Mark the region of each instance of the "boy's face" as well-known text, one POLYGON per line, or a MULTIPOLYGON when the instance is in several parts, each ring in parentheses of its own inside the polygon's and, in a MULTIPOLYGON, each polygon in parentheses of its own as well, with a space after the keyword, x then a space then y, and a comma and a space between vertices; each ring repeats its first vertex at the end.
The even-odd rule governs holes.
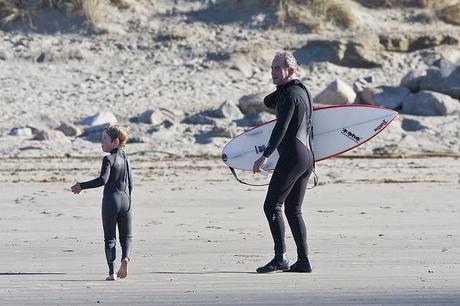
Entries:
POLYGON ((101 145, 103 152, 108 152, 112 151, 115 147, 115 146, 109 135, 107 134, 105 130, 104 130, 102 134, 101 143, 101 145))

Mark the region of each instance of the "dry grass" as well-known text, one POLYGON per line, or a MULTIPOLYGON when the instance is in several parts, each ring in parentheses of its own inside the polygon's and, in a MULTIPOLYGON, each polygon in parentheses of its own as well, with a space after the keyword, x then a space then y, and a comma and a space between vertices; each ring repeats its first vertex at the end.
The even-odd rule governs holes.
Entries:
POLYGON ((19 0, 0 0, 0 23, 5 25, 14 21, 20 19, 25 23, 32 24, 32 17, 36 12, 33 8, 28 8, 23 1, 19 0))
POLYGON ((439 18, 445 21, 445 22, 457 25, 460 25, 460 3, 455 3, 457 4, 450 5, 443 8, 439 10, 438 14, 439 18))
POLYGON ((26 21, 32 26, 32 20, 34 15, 39 13, 42 9, 54 9, 58 10, 67 16, 77 13, 82 15, 90 26, 95 26, 102 18, 106 10, 107 6, 112 5, 117 7, 120 9, 126 9, 130 7, 130 2, 127 0, 43 0, 34 2, 26 0, 0 0, 0 22, 4 25, 11 23, 19 19, 26 21))
POLYGON ((270 4, 277 10, 278 23, 283 26, 288 20, 298 24, 302 24, 313 28, 314 31, 320 29, 322 22, 329 22, 345 28, 350 28, 354 26, 355 22, 354 17, 340 0, 269 0, 270 4))

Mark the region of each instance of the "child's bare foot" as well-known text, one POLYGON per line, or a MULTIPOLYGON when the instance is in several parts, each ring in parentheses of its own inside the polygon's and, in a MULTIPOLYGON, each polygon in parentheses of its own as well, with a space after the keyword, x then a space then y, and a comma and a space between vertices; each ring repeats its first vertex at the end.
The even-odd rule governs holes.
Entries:
POLYGON ((119 278, 126 278, 128 273, 128 264, 129 260, 128 258, 124 258, 121 260, 121 264, 119 269, 117 275, 119 278))
POLYGON ((106 279, 106 281, 116 281, 117 279, 117 275, 113 274, 110 274, 106 279))

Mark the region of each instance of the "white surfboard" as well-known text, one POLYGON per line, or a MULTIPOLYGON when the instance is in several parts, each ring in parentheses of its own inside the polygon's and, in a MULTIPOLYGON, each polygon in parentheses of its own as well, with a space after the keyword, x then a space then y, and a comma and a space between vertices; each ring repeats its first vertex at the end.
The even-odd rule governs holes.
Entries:
MULTIPOLYGON (((313 149, 316 161, 323 160, 341 154, 367 142, 381 132, 399 114, 395 111, 376 106, 352 104, 350 105, 339 105, 314 109, 312 117, 313 129, 313 149)), ((248 130, 237 136, 227 143, 223 149, 222 156, 223 161, 230 167, 235 169, 252 171, 254 161, 260 157, 268 143, 272 131, 277 120, 273 120, 248 130)), ((279 156, 276 150, 270 157, 265 168, 267 170, 274 170, 279 156)))

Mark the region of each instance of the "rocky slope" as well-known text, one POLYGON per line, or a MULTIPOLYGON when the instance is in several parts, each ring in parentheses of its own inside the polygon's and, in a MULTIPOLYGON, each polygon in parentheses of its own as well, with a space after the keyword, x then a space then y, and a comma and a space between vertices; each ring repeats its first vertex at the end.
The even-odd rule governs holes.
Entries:
MULTIPOLYGON (((310 14, 307 8, 303 19, 290 15, 281 22, 279 8, 267 0, 183 1, 126 1, 128 8, 106 7, 95 24, 89 28, 78 14, 65 15, 56 9, 44 9, 32 19, 33 27, 18 20, 1 26, 0 35, 0 140, 0 153, 10 157, 33 156, 96 155, 99 151, 98 138, 101 124, 115 121, 127 127, 132 137, 128 150, 136 154, 181 156, 188 155, 219 155, 222 145, 231 137, 252 125, 271 119, 272 115, 255 106, 256 113, 247 111, 247 104, 260 104, 262 96, 274 89, 270 81, 270 62, 275 50, 289 50, 295 54, 300 64, 299 76, 309 87, 317 102, 323 104, 337 102, 320 99, 325 89, 338 79, 354 93, 345 97, 344 103, 371 103, 393 108, 402 112, 395 122, 377 138, 351 153, 373 155, 378 154, 459 153, 460 75, 460 27, 437 19, 429 19, 427 8, 407 7, 388 8, 369 1, 349 1, 343 2, 355 23, 347 29, 310 14), (103 116, 91 118, 100 112, 103 116)), ((332 88, 332 95, 344 96, 343 91, 332 88)))

